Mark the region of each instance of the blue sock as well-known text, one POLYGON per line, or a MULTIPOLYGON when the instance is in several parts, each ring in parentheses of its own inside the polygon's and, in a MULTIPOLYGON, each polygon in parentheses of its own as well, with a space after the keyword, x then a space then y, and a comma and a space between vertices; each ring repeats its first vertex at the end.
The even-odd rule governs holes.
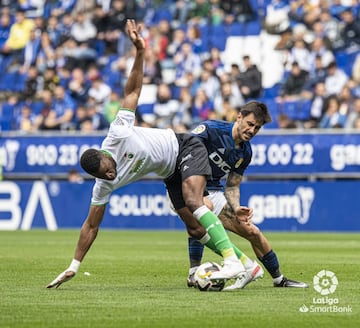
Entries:
POLYGON ((204 245, 194 238, 193 237, 189 237, 188 240, 188 250, 190 263, 190 267, 199 266, 201 263, 202 257, 203 255, 204 245))
POLYGON ((269 272, 273 279, 281 276, 281 273, 279 267, 279 263, 276 254, 271 250, 261 258, 258 259, 262 262, 262 263, 268 272, 269 272))

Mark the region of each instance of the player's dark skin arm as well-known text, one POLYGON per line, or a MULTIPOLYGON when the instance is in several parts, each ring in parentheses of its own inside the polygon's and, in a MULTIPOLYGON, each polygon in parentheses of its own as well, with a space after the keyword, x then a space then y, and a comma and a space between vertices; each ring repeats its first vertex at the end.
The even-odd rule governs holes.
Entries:
MULTIPOLYGON (((141 27, 136 25, 135 20, 127 20, 127 24, 126 26, 129 37, 137 49, 134 63, 125 87, 125 97, 122 108, 131 109, 135 111, 141 91, 143 75, 143 63, 144 59, 145 43, 140 34, 141 27)), ((90 248, 96 237, 105 212, 105 205, 96 206, 91 205, 86 219, 81 229, 80 234, 75 251, 74 260, 81 262, 90 248)), ((59 287, 64 282, 72 278, 77 273, 71 270, 67 270, 47 286, 47 288, 59 287)), ((98 172, 93 176, 105 179, 107 178, 107 173, 105 170, 105 173, 98 172)), ((99 167, 101 168, 103 164, 99 167)))

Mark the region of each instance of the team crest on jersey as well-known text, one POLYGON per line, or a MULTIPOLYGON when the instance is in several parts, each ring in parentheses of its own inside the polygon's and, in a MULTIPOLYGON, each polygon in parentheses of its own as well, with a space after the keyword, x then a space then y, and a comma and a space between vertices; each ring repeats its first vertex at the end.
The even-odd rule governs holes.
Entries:
POLYGON ((134 154, 132 153, 125 153, 124 156, 126 158, 129 160, 133 159, 134 158, 134 154))
POLYGON ((236 162, 235 167, 236 168, 237 168, 241 165, 244 160, 245 159, 241 158, 236 162))
POLYGON ((196 127, 196 128, 192 130, 192 133, 196 134, 200 134, 206 130, 206 126, 202 124, 196 127))

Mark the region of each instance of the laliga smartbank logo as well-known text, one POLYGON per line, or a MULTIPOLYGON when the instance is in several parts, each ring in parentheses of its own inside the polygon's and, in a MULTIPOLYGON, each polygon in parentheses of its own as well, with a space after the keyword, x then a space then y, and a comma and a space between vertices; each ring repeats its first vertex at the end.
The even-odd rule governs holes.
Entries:
POLYGON ((313 287, 316 292, 320 294, 318 297, 312 297, 312 303, 308 306, 304 303, 298 310, 303 313, 330 313, 328 312, 337 313, 352 313, 352 307, 349 305, 346 306, 340 305, 340 301, 334 294, 339 284, 338 280, 334 272, 327 270, 320 270, 313 278, 313 287))

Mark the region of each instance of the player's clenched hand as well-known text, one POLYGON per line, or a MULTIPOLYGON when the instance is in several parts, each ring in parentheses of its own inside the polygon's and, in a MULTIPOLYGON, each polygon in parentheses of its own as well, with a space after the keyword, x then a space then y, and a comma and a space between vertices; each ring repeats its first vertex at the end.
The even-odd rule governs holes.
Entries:
POLYGON ((57 278, 52 281, 48 286, 47 284, 47 288, 53 288, 53 287, 57 288, 63 283, 73 278, 76 274, 75 272, 66 270, 57 276, 57 278))
POLYGON ((236 218, 238 221, 250 224, 251 220, 253 216, 253 210, 254 209, 243 206, 241 206, 237 208, 235 212, 236 218))

